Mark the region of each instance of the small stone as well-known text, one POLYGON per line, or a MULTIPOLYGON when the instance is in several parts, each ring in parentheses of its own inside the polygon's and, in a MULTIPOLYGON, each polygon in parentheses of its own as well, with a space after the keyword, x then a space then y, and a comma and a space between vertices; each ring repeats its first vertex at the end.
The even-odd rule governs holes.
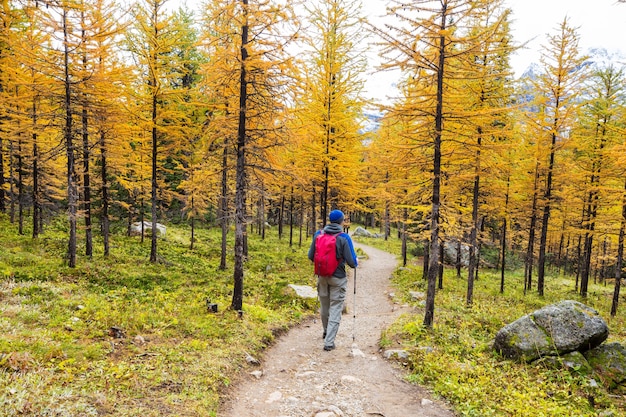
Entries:
POLYGON ((347 382, 351 384, 360 384, 362 381, 360 379, 353 376, 347 375, 345 375, 341 377, 341 381, 343 382, 347 382))
POLYGON ((424 406, 429 406, 433 404, 433 401, 429 400, 430 399, 423 398, 421 401, 421 405, 424 406))
POLYGON ((383 355, 387 359, 389 359, 393 357, 397 357, 399 359, 408 359, 409 356, 407 351, 406 350, 396 349, 389 349, 391 350, 386 350, 383 355))
POLYGON ((279 401, 282 397, 282 393, 279 391, 275 391, 271 393, 268 398, 265 402, 268 403, 272 403, 276 401, 279 401))
POLYGON ((255 358, 250 355, 251 354, 246 353, 246 360, 249 364, 258 365, 261 363, 255 358))
POLYGON ((357 357, 365 357, 365 354, 359 349, 353 346, 350 352, 350 356, 354 358, 357 357))
POLYGON ((255 378, 260 379, 262 377, 263 373, 263 372, 259 370, 255 370, 257 371, 250 372, 250 375, 254 376, 255 378))

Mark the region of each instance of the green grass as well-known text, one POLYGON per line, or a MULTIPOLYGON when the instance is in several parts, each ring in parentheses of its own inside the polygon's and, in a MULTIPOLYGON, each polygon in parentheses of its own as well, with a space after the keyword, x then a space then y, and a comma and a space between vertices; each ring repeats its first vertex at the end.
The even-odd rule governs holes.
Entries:
POLYGON ((77 268, 68 268, 63 261, 67 237, 61 222, 53 222, 39 239, 16 235, 16 226, 0 217, 0 407, 3 416, 33 415, 200 416, 216 416, 221 395, 246 366, 245 354, 257 355, 274 340, 275 336, 313 312, 314 302, 299 299, 285 287, 288 283, 313 284, 313 277, 306 256, 307 247, 289 247, 286 239, 280 241, 270 231, 263 242, 254 232, 249 234, 249 255, 244 278, 244 314, 242 318, 228 308, 232 297, 232 253, 228 254, 229 269, 219 270, 220 231, 198 229, 195 250, 189 250, 189 229, 169 225, 166 237, 158 243, 159 263, 149 263, 150 241, 116 234, 111 237, 111 257, 103 258, 100 241, 95 240, 92 260, 79 254, 77 268), (206 299, 218 304, 218 314, 208 313, 206 299), (123 337, 117 339, 112 332, 113 327, 121 329, 123 337))
MULTIPOLYGON (((456 270, 447 267, 444 274, 444 289, 436 292, 434 328, 423 327, 424 311, 420 302, 411 299, 408 293, 413 290, 426 291, 426 283, 422 278, 422 267, 414 263, 407 268, 400 268, 395 272, 393 280, 399 302, 413 306, 414 313, 403 316, 384 333, 381 343, 383 347, 403 348, 410 352, 409 360, 405 361, 410 372, 409 380, 430 387, 434 393, 449 402, 461 416, 596 416, 603 411, 608 416, 624 415, 626 406, 621 393, 610 392, 595 385, 589 378, 569 371, 533 364, 522 364, 505 360, 492 350, 491 343, 498 330, 506 324, 545 305, 566 299, 574 299, 594 307, 607 322, 610 329, 609 341, 626 342, 624 323, 626 301, 622 298, 618 315, 613 318, 609 316, 613 289, 612 282, 606 285, 591 284, 588 299, 581 299, 574 290, 573 278, 553 274, 546 277, 545 297, 540 297, 534 292, 523 293, 523 277, 518 271, 507 271, 504 294, 500 294, 500 276, 498 272, 481 270, 479 278, 475 283, 472 307, 466 307, 467 282, 465 278, 456 278, 456 270), (589 404, 592 397, 594 405, 589 404)), ((364 243, 400 253, 398 240, 394 249, 393 243, 368 239, 364 243)))
MULTIPOLYGON (((290 283, 314 285, 311 267, 306 258, 308 238, 302 246, 290 248, 286 238, 279 242, 273 229, 263 241, 253 231, 249 235, 250 254, 244 278, 244 319, 228 309, 232 295, 232 253, 228 253, 228 270, 219 270, 220 231, 199 228, 195 250, 189 250, 189 229, 169 224, 166 237, 159 241, 159 263, 149 263, 150 242, 113 234, 111 257, 103 258, 100 241, 96 241, 92 260, 79 255, 77 268, 68 268, 63 261, 67 235, 62 221, 53 221, 39 239, 16 235, 16 227, 0 216, 0 407, 3 416, 39 415, 192 416, 216 416, 221 397, 246 367, 245 354, 258 355, 278 334, 313 313, 316 303, 299 299, 285 287, 290 283), (219 305, 218 314, 207 313, 206 298, 219 305), (112 326, 122 330, 123 338, 113 337, 112 326)), ((411 353, 407 365, 411 381, 428 386, 464 416, 595 416, 605 409, 624 414, 621 397, 592 386, 586 378, 564 371, 502 360, 489 346, 499 327, 542 306, 563 299, 577 299, 570 277, 547 276, 545 297, 523 293, 520 274, 508 272, 505 293, 499 294, 499 275, 482 271, 475 287, 473 308, 465 307, 466 280, 457 278, 453 270, 446 270, 444 289, 437 292, 434 328, 424 329, 422 307, 410 298, 408 290, 425 290, 421 267, 413 259, 407 268, 398 268, 393 277, 399 303, 414 305, 414 313, 403 316, 382 335, 381 346, 406 349, 411 353), (596 402, 593 409, 588 402, 591 395, 596 402)), ((609 316, 612 286, 591 285, 588 299, 581 301, 596 308, 609 324, 611 335, 608 341, 626 341, 622 310, 615 319, 609 316)), ((361 239, 357 241, 399 254, 399 239, 361 239)), ((416 253, 414 243, 408 250, 416 253)))

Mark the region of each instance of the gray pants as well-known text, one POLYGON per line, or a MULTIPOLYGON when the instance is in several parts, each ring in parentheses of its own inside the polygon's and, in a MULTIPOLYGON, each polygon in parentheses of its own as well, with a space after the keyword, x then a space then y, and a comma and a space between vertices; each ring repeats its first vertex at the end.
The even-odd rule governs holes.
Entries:
POLYGON ((317 287, 320 304, 320 311, 324 332, 326 336, 324 341, 324 345, 330 347, 334 347, 334 342, 340 323, 347 290, 347 277, 342 278, 332 277, 318 277, 317 287))

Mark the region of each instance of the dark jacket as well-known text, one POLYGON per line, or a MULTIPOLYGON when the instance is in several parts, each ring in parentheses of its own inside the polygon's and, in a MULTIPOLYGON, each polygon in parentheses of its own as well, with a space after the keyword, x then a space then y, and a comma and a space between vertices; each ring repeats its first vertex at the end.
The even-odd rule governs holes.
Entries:
MULTIPOLYGON (((356 255, 351 238, 347 233, 343 233, 341 225, 336 223, 330 223, 324 227, 324 233, 333 234, 337 235, 336 242, 336 249, 337 259, 341 260, 333 276, 340 278, 346 277, 345 264, 347 263, 350 267, 355 268, 358 266, 357 256, 356 255)), ((314 261, 315 251, 315 243, 317 238, 321 231, 315 232, 315 234, 308 252, 308 258, 312 261, 314 261)))

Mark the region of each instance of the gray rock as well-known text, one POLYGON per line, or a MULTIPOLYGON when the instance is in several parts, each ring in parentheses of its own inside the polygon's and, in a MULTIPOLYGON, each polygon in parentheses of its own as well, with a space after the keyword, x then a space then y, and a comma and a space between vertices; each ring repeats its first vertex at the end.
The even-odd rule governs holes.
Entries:
MULTIPOLYGON (((131 236, 141 235, 142 226, 142 222, 133 222, 130 227, 130 232, 131 236)), ((156 223, 157 233, 158 236, 165 236, 166 232, 166 226, 160 223, 156 223)), ((143 228, 145 233, 151 233, 152 229, 152 221, 143 221, 143 228)))
POLYGON ((559 354, 575 351, 583 352, 598 346, 607 339, 609 332, 608 326, 596 310, 579 302, 571 300, 566 300, 556 304, 547 306, 531 314, 534 322, 550 336, 559 354))
POLYGON ((354 231, 352 235, 353 236, 358 237, 358 236, 374 238, 384 238, 384 234, 378 233, 373 233, 364 228, 359 226, 354 231))
POLYGON ((604 344, 588 351, 584 354, 591 367, 601 378, 604 383, 609 389, 613 389, 626 382, 626 347, 619 343, 614 342, 604 344))
POLYGON ((499 352, 505 357, 511 359, 522 360, 530 362, 540 357, 551 353, 551 346, 547 336, 544 331, 537 326, 528 314, 500 329, 496 335, 494 343, 494 349, 499 352))
POLYGON ((532 363, 535 364, 540 364, 544 366, 547 366, 552 369, 559 369, 564 368, 569 370, 570 372, 585 375, 590 375, 593 371, 590 365, 582 353, 575 351, 562 355, 564 356, 545 356, 532 363))
POLYGON ((424 292, 414 291, 409 291, 409 293, 410 297, 414 300, 423 300, 426 298, 426 294, 424 292))
POLYGON ((409 354, 406 350, 396 349, 388 349, 390 350, 385 350, 383 356, 387 359, 391 359, 389 358, 395 357, 399 359, 408 359, 409 354))
POLYGON ((310 286, 304 285, 289 284, 288 286, 293 289, 296 293, 296 295, 302 298, 313 298, 313 299, 317 298, 317 293, 316 289, 310 286))
POLYGON ((599 315, 596 310, 576 301, 568 300, 544 307, 505 326, 495 335, 494 348, 507 358, 530 362, 544 356, 556 356, 575 351, 583 352, 599 345, 608 337, 609 330, 607 324, 599 315))
POLYGON ((358 228, 357 226, 353 233, 353 236, 374 237, 374 235, 366 229, 363 229, 365 228, 359 226, 358 228))

